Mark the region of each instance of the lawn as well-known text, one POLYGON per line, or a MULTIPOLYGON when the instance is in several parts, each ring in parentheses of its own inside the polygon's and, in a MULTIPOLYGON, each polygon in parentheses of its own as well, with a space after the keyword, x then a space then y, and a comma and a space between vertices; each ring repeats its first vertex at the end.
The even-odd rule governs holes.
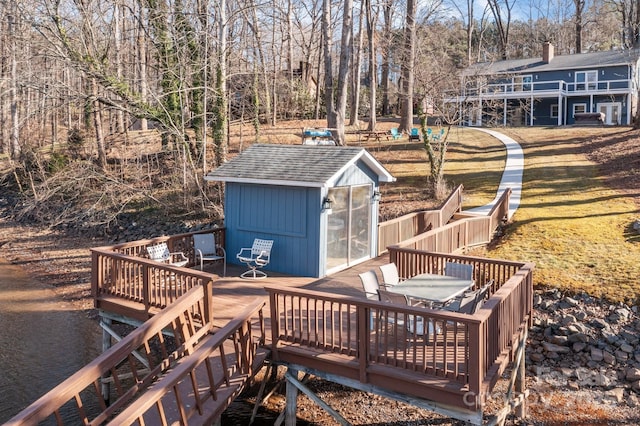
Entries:
MULTIPOLYGON (((637 303, 640 295, 640 246, 637 233, 631 228, 638 215, 637 200, 630 192, 612 188, 607 175, 607 167, 589 160, 586 154, 595 139, 623 137, 629 129, 593 128, 518 128, 500 130, 520 143, 524 151, 525 165, 521 206, 516 212, 503 237, 489 248, 475 252, 488 257, 535 262, 534 282, 536 286, 559 288, 570 293, 584 291, 592 295, 615 301, 637 303)), ((474 161, 463 161, 470 167, 465 171, 458 166, 455 151, 452 150, 451 163, 447 170, 447 178, 464 184, 471 200, 475 200, 479 188, 483 195, 487 186, 498 187, 492 177, 482 184, 467 185, 467 179, 476 175, 478 171, 474 161)), ((460 134, 459 144, 468 152, 475 138, 470 129, 460 134)))
MULTIPOLYGON (((549 128, 536 127, 495 129, 515 139, 524 149, 525 163, 521 204, 501 238, 489 247, 474 250, 472 254, 488 257, 535 262, 534 284, 539 288, 552 287, 571 293, 584 291, 594 296, 622 302, 637 303, 640 298, 640 237, 631 225, 639 217, 637 200, 632 190, 640 189, 620 186, 624 179, 637 176, 632 182, 640 181, 640 144, 637 133, 625 127, 577 127, 549 128), (599 163, 588 158, 597 150, 599 163), (612 177, 617 177, 617 189, 612 184, 612 177)), ((445 177, 451 190, 459 184, 464 185, 464 209, 489 203, 495 196, 505 163, 506 153, 502 143, 487 134, 468 128, 452 128, 449 133, 445 177)), ((431 198, 427 186, 428 167, 426 154, 421 143, 404 138, 398 141, 363 142, 350 134, 347 144, 367 148, 397 179, 396 183, 382 185, 381 220, 386 220, 409 212, 436 207, 440 202, 431 198)), ((386 130, 398 124, 392 121, 378 123, 378 129, 386 130)))

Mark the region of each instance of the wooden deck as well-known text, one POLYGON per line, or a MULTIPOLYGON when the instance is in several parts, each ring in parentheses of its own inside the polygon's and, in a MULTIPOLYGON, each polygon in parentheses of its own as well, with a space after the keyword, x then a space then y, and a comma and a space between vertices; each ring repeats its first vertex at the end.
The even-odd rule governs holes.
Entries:
MULTIPOLYGON (((355 388, 373 392, 476 424, 482 424, 484 400, 509 364, 521 359, 533 302, 532 277, 533 265, 463 256, 452 254, 467 246, 486 240, 502 217, 508 193, 487 218, 474 218, 456 223, 447 223, 460 208, 460 186, 435 214, 424 212, 381 224, 380 233, 388 244, 379 248, 385 254, 322 279, 289 276, 270 272, 265 280, 240 279, 243 268, 228 264, 226 277, 221 277, 222 266, 214 264, 200 269, 165 265, 145 258, 146 246, 165 241, 171 251, 183 251, 193 263, 192 233, 92 249, 92 294, 105 324, 114 319, 141 326, 76 374, 12 419, 11 425, 36 424, 43 419, 55 417, 58 424, 92 423, 99 424, 116 419, 118 424, 211 423, 242 390, 267 357, 293 372, 302 371, 355 388), (358 274, 378 267, 391 261, 397 265, 401 279, 424 273, 442 273, 446 261, 473 264, 476 287, 493 280, 490 297, 477 314, 467 315, 438 310, 366 300, 358 274), (104 405, 105 386, 110 383, 116 387, 116 400, 110 406, 104 405), (67 422, 61 412, 69 406, 77 406, 75 421, 67 422), (87 412, 86 393, 97 402, 97 413, 87 412), (164 333, 176 338, 178 347, 166 348, 164 333), (429 332, 420 333, 407 325, 419 323, 429 332), (161 360, 155 360, 152 348, 161 350, 161 360)), ((296 381, 297 374, 287 373, 287 405, 285 423, 292 426, 296 421, 295 394, 305 387, 296 381)), ((518 402, 512 399, 508 403, 522 407, 524 364, 520 363, 517 389, 518 402)), ((224 244, 224 228, 215 230, 216 240, 224 244)))

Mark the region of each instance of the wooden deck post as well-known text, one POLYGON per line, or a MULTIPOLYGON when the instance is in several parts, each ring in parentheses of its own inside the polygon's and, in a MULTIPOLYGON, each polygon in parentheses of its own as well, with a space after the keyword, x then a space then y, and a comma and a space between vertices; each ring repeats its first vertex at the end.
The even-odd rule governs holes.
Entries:
POLYGON ((285 376, 286 378, 286 391, 285 422, 285 426, 296 426, 297 416, 297 404, 298 388, 292 383, 291 379, 294 377, 298 378, 298 370, 289 367, 287 372, 285 376), (291 378, 287 376, 293 376, 291 378))
MULTIPOLYGON (((110 349, 111 345, 111 337, 106 328, 111 326, 112 322, 111 318, 107 318, 100 316, 100 323, 105 325, 107 327, 102 327, 102 353, 104 353, 110 349)), ((101 388, 102 396, 106 405, 110 405, 110 383, 105 380, 109 375, 109 371, 108 373, 103 374, 101 388)))
MULTIPOLYGON (((516 362, 518 367, 515 383, 515 390, 517 394, 526 396, 526 386, 525 349, 528 332, 527 328, 525 327, 523 332, 521 344, 519 345, 516 362)), ((526 397, 522 397, 520 404, 516 408, 516 416, 521 419, 526 419, 526 397)))

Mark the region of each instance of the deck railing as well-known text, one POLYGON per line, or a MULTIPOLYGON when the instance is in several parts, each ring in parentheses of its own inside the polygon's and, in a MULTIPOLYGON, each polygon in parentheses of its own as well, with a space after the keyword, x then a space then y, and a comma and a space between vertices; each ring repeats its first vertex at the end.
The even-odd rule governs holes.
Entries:
MULTIPOLYGON (((269 286, 273 345, 272 352, 274 360, 307 367, 359 381, 365 384, 395 391, 471 411, 479 410, 492 386, 509 362, 531 315, 533 295, 531 264, 496 261, 489 259, 473 258, 468 261, 474 264, 485 280, 494 279, 494 284, 490 291, 490 297, 476 314, 468 315, 433 309, 398 305, 298 289, 285 289, 269 286)), ((407 250, 401 253, 415 265, 412 270, 433 269, 451 257, 407 250), (432 265, 431 269, 420 265, 432 265)))
POLYGON ((102 248, 93 248, 92 253, 92 293, 94 297, 95 307, 141 320, 145 320, 159 310, 164 308, 192 289, 201 286, 212 283, 217 276, 196 270, 171 266, 163 264, 140 257, 133 257, 118 253, 102 248), (133 311, 129 306, 137 306, 133 311))
POLYGON ((102 424, 129 403, 186 354, 191 353, 198 343, 209 333, 212 326, 211 285, 203 285, 184 295, 177 302, 153 317, 84 367, 36 401, 9 421, 6 425, 35 425, 45 421, 61 424, 102 424), (104 395, 104 383, 111 383, 115 395, 104 395), (175 338, 171 341, 167 340, 165 335, 169 331, 175 338), (109 399, 113 400, 108 407, 105 401, 109 399), (151 348, 156 348, 157 352, 152 352, 151 348))
POLYGON ((416 212, 405 215, 383 222, 378 225, 378 254, 384 253, 388 246, 396 244, 402 241, 410 239, 431 229, 437 228, 447 223, 462 207, 462 198, 463 186, 459 185, 449 196, 439 208, 434 210, 416 212))
POLYGON ((426 251, 446 253, 455 253, 460 252, 470 247, 490 242, 498 226, 507 218, 511 189, 506 189, 487 216, 459 213, 454 215, 455 221, 420 234, 414 237, 403 240, 398 246, 426 251))
POLYGON ((195 259, 193 247, 193 235, 203 233, 214 233, 216 244, 225 247, 226 228, 222 227, 191 233, 178 234, 169 236, 162 236, 153 238, 122 243, 103 248, 114 252, 134 257, 140 257, 147 258, 146 247, 152 245, 165 242, 171 252, 183 252, 190 260, 189 266, 195 265, 195 259))
MULTIPOLYGON (((151 317, 150 313, 166 307, 191 289, 213 281, 217 276, 193 269, 176 267, 147 259, 146 246, 165 242, 171 251, 182 251, 190 260, 190 264, 194 263, 192 234, 180 234, 174 236, 135 241, 106 247, 92 248, 92 293, 94 297, 95 307, 142 320, 151 317), (135 303, 128 306, 126 301, 135 303), (139 305, 133 309, 134 304, 139 305)), ((216 241, 224 245, 224 227, 211 231, 216 234, 216 241)))
POLYGON ((195 351, 185 358, 171 371, 154 383, 153 390, 146 392, 113 419, 112 424, 122 425, 139 424, 197 424, 204 425, 215 424, 221 414, 242 391, 250 380, 261 368, 269 352, 265 348, 265 330, 262 310, 265 305, 264 300, 260 299, 251 304, 235 318, 207 338, 195 351))

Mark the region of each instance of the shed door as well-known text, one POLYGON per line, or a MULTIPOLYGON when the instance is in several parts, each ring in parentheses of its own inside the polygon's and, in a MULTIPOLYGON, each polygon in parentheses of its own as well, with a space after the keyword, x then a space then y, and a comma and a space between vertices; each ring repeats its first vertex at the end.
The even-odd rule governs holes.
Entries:
POLYGON ((332 211, 328 218, 327 237, 327 263, 326 268, 327 272, 339 270, 370 257, 371 249, 371 207, 372 185, 364 185, 363 186, 339 187, 329 189, 328 196, 333 200, 332 211))

